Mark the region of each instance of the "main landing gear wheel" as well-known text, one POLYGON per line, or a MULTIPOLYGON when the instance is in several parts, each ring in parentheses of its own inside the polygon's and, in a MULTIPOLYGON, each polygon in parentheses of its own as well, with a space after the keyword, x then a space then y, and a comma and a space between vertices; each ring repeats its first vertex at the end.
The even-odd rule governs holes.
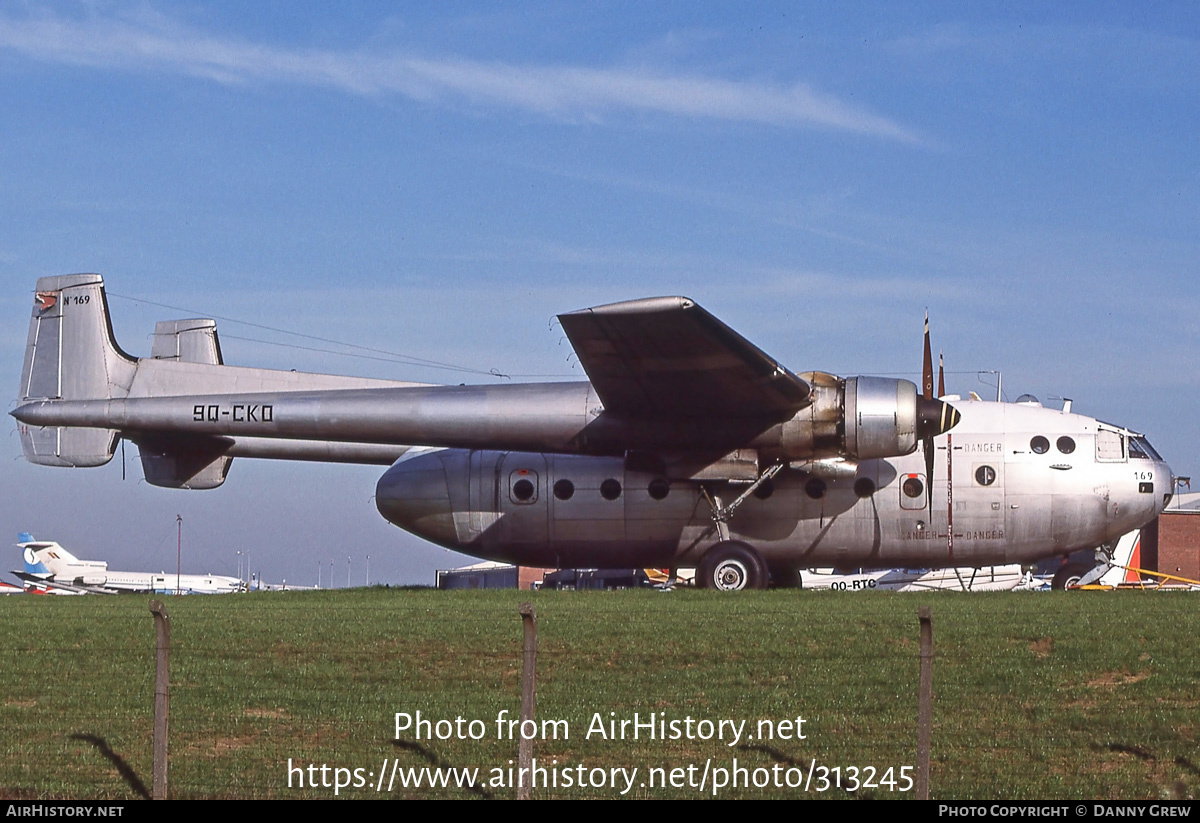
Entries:
POLYGON ((1091 570, 1093 567, 1083 563, 1068 563, 1060 568, 1055 574, 1051 584, 1052 590, 1064 590, 1078 584, 1079 580, 1091 570))
POLYGON ((765 564, 757 553, 748 545, 734 541, 726 541, 716 545, 705 554, 697 570, 697 581, 701 587, 725 591, 738 591, 746 589, 766 589, 769 577, 765 564))

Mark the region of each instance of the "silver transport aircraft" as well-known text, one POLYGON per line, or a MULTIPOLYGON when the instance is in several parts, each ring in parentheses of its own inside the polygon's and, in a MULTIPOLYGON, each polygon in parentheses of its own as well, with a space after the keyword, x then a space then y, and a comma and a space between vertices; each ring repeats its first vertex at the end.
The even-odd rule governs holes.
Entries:
POLYGON ((224 366, 214 320, 159 321, 148 359, 123 353, 113 338, 101 276, 82 274, 38 279, 16 416, 25 455, 34 464, 96 467, 109 462, 121 437, 138 445, 146 481, 162 487, 200 489, 222 485, 236 456, 391 465, 377 483, 376 505, 386 520, 433 543, 484 558, 542 567, 696 567, 699 585, 726 590, 796 584, 798 570, 816 567, 943 568, 1022 563, 1108 544, 1159 515, 1175 488, 1171 470, 1140 433, 1039 404, 934 397, 927 339, 923 389, 904 379, 791 372, 692 301, 682 297, 638 299, 558 316, 589 381, 522 384, 445 386, 224 366))

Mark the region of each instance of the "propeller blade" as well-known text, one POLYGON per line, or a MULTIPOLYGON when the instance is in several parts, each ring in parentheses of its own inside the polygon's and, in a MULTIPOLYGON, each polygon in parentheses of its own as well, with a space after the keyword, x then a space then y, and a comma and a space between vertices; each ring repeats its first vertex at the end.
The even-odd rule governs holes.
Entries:
POLYGON ((944 397, 946 393, 944 379, 944 353, 939 351, 938 383, 938 388, 937 397, 944 397))
POLYGON ((924 352, 922 374, 922 397, 926 399, 933 399, 933 381, 932 360, 930 342, 930 332, 928 310, 925 314, 924 343, 924 352))
MULTIPOLYGON (((934 464, 936 452, 934 438, 948 431, 958 423, 960 418, 959 412, 947 403, 934 397, 933 388, 933 374, 928 310, 925 312, 924 349, 922 376, 922 396, 917 402, 917 436, 922 442, 925 461, 929 516, 932 521, 934 464)), ((944 357, 939 352, 938 397, 945 396, 944 373, 944 357)))
POLYGON ((935 447, 933 437, 923 439, 926 474, 927 497, 930 523, 932 525, 933 497, 933 477, 935 454, 935 447))

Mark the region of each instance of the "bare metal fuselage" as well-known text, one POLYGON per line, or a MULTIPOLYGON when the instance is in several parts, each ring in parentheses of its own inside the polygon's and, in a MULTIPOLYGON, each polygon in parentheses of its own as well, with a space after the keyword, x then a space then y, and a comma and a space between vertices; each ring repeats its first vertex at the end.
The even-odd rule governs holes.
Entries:
MULTIPOLYGON (((1104 544, 1153 518, 1164 505, 1172 474, 1162 461, 1129 455, 1128 446, 1098 458, 1096 434, 1119 443, 1136 435, 1081 416, 1030 405, 954 400, 963 418, 951 435, 938 436, 931 517, 922 455, 862 461, 853 476, 818 479, 806 472, 784 471, 744 502, 728 520, 729 538, 753 545, 772 569, 809 567, 974 566, 1027 561, 1104 544), (946 482, 947 446, 951 447, 953 515, 946 482), (1047 439, 1051 447, 1039 455, 1030 445, 1037 436, 1047 439), (1065 455, 1055 445, 1067 436, 1075 447, 1065 455), (946 539, 952 516, 953 541, 946 539)), ((386 519, 435 543, 487 558, 550 567, 642 565, 692 566, 715 538, 716 527, 700 481, 671 481, 655 473, 633 470, 620 458, 486 450, 420 449, 403 456, 378 482, 376 501, 386 519), (516 483, 529 482, 533 492, 516 493, 516 483)), ((709 493, 726 502, 740 491, 737 483, 708 484, 709 493)))

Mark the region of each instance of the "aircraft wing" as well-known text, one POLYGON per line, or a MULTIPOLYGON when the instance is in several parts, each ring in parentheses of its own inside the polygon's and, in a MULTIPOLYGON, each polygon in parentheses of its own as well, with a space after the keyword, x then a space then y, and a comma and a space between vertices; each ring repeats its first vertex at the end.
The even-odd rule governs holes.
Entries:
POLYGON ((76 585, 57 581, 52 577, 46 577, 15 570, 12 573, 24 582, 38 586, 70 593, 79 594, 117 594, 117 590, 105 587, 76 585))
POLYGON ((715 419, 768 418, 787 419, 810 402, 811 386, 691 300, 681 297, 660 297, 617 303, 559 315, 560 322, 606 410, 620 416, 651 418, 706 418, 715 419))

